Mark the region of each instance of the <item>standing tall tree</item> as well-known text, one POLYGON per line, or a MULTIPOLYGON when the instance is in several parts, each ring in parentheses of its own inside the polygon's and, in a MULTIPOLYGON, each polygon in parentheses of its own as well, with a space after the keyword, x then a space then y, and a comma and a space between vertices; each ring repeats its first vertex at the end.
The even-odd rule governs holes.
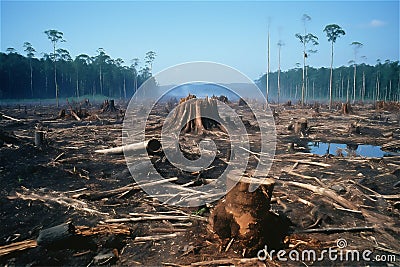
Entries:
POLYGON ((53 53, 52 58, 53 56, 54 69, 54 73, 55 91, 56 97, 57 107, 59 106, 59 102, 58 97, 59 91, 57 81, 57 77, 56 58, 56 44, 59 42, 65 42, 65 40, 63 38, 63 33, 57 30, 51 29, 50 30, 46 30, 44 33, 46 34, 48 39, 50 40, 53 45, 53 53))
POLYGON ((277 42, 278 48, 278 79, 277 83, 278 87, 277 98, 278 106, 279 108, 280 94, 281 90, 280 85, 280 77, 281 69, 280 64, 281 60, 281 48, 284 44, 280 39, 278 43, 277 42))
POLYGON ((99 66, 99 78, 100 94, 103 95, 104 74, 103 70, 105 63, 111 59, 105 52, 106 51, 102 48, 100 48, 96 51, 99 53, 96 57, 95 60, 96 62, 99 66))
MULTIPOLYGON (((74 63, 76 74, 76 95, 79 99, 80 95, 80 90, 79 81, 80 71, 83 71, 83 69, 87 69, 91 61, 91 59, 88 55, 84 54, 81 54, 75 57, 74 63)), ((84 92, 84 87, 83 90, 84 92)))
MULTIPOLYGON (((304 35, 299 34, 301 33, 297 33, 296 32, 295 37, 299 39, 300 42, 303 46, 303 60, 302 81, 301 102, 302 107, 304 104, 305 90, 306 82, 305 72, 306 66, 306 58, 308 57, 307 52, 307 44, 310 43, 314 46, 319 44, 318 41, 318 37, 310 33, 307 33, 307 30, 306 23, 311 20, 310 16, 306 14, 302 15, 302 19, 304 27, 304 35)), ((310 50, 313 51, 315 50, 310 50)))
POLYGON ((24 52, 25 50, 28 60, 29 58, 30 74, 30 86, 31 96, 32 98, 34 94, 33 87, 33 72, 32 63, 32 59, 34 56, 34 54, 36 51, 32 46, 30 42, 24 42, 24 43, 23 47, 25 48, 24 52))
POLYGON ((354 68, 353 85, 353 104, 355 103, 356 97, 356 75, 357 57, 358 51, 363 45, 362 43, 355 41, 354 41, 349 45, 353 46, 354 54, 354 68))
POLYGON ((335 41, 336 43, 337 38, 341 36, 341 35, 345 35, 345 32, 339 25, 335 24, 330 24, 325 27, 323 31, 325 32, 328 39, 328 42, 331 42, 331 59, 330 74, 329 93, 329 109, 333 108, 332 107, 332 86, 333 70, 333 66, 334 46, 335 41))
MULTIPOLYGON (((268 28, 268 32, 267 49, 267 65, 266 82, 266 100, 268 104, 269 87, 269 83, 270 65, 270 17, 269 19, 268 28)), ((266 107, 267 109, 267 104, 266 107)))
POLYGON ((135 94, 138 88, 138 73, 137 68, 139 65, 139 60, 138 58, 134 58, 133 60, 132 58, 132 63, 131 68, 133 69, 134 75, 134 91, 133 93, 135 94))
POLYGON ((155 60, 156 54, 154 51, 148 51, 146 54, 145 58, 145 62, 148 67, 149 73, 152 74, 152 68, 154 60, 155 60))

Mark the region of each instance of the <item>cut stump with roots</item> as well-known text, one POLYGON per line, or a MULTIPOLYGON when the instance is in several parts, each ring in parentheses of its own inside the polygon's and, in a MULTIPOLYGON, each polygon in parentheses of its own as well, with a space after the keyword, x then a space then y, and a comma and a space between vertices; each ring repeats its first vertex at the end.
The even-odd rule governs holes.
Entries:
POLYGON ((285 224, 280 217, 270 211, 270 206, 271 198, 275 182, 271 179, 240 178, 241 175, 236 171, 232 171, 228 176, 227 181, 227 186, 232 188, 227 194, 224 199, 221 199, 211 213, 210 218, 210 224, 211 230, 219 236, 222 240, 234 238, 238 245, 235 249, 244 250, 247 256, 253 256, 266 245, 271 248, 279 247, 287 230, 285 224), (260 184, 258 188, 251 192, 249 188, 256 184, 260 184))

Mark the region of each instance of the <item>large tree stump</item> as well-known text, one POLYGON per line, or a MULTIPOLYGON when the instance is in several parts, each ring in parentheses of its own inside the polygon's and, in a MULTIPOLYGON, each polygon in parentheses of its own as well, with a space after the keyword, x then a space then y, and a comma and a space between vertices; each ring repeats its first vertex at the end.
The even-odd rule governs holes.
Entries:
POLYGON ((217 121, 223 121, 219 116, 217 104, 217 100, 206 97, 205 99, 197 99, 195 95, 189 94, 187 97, 180 99, 180 103, 176 109, 173 115, 172 123, 174 124, 170 125, 171 129, 175 129, 179 128, 185 133, 193 132, 197 134, 202 134, 206 130, 211 130, 214 128, 218 128, 223 131, 225 130, 222 127, 217 121), (217 120, 212 119, 210 118, 216 118, 217 120), (194 102, 193 99, 196 99, 194 102))
POLYGON ((221 239, 229 239, 234 238, 237 242, 237 249, 246 249, 246 255, 254 256, 259 249, 263 249, 265 245, 272 247, 277 247, 282 240, 282 227, 282 223, 276 215, 270 212, 270 204, 274 183, 273 179, 258 179, 241 177, 236 171, 232 171, 228 176, 227 181, 227 188, 231 187, 233 183, 237 183, 227 194, 225 199, 219 201, 210 216, 210 224, 212 231, 216 233, 221 239), (249 193, 249 188, 254 183, 260 183, 260 186, 254 191, 249 193))

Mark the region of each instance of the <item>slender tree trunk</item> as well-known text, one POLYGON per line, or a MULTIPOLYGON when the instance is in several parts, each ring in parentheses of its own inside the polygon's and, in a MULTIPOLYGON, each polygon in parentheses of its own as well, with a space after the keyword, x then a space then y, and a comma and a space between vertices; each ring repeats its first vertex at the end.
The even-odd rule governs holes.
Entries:
POLYGON ((102 74, 102 68, 100 63, 99 79, 100 85, 100 94, 103 95, 103 89, 102 74))
POLYGON ((333 57, 334 53, 333 48, 333 42, 331 42, 331 61, 330 76, 329 93, 329 98, 330 96, 329 103, 329 108, 331 111, 332 105, 332 86, 333 70, 333 57))
POLYGON ((267 53, 267 65, 266 82, 266 98, 268 104, 269 88, 269 82, 270 64, 270 39, 269 24, 268 27, 268 36, 267 53))
POLYGON ((346 103, 350 102, 349 101, 349 97, 350 85, 350 77, 348 76, 347 86, 347 90, 346 103))
POLYGON ((126 78, 124 74, 123 88, 124 95, 124 99, 126 99, 126 78))
POLYGON ((278 84, 278 106, 279 108, 280 96, 280 59, 281 47, 279 44, 278 53, 278 82, 277 80, 278 84))
POLYGON ((389 91, 388 96, 389 94, 388 98, 390 102, 392 99, 392 80, 390 80, 389 83, 389 91))
POLYGON ((354 70, 353 85, 353 104, 355 103, 356 97, 356 63, 354 63, 354 70))
POLYGON ((314 81, 313 79, 312 92, 312 97, 314 101, 315 99, 315 92, 314 81))
POLYGON ((76 76, 77 74, 76 81, 76 93, 78 100, 79 98, 79 74, 77 70, 76 76))
POLYGON ((57 75, 56 60, 55 47, 56 49, 55 41, 53 44, 53 51, 54 67, 54 77, 55 87, 56 99, 57 107, 59 107, 59 102, 58 95, 59 91, 57 81, 57 75))
POLYGON ((135 69, 134 78, 134 94, 136 94, 137 90, 137 73, 135 69))
POLYGON ((33 73, 32 64, 32 60, 31 57, 29 62, 30 64, 30 82, 31 96, 33 99, 34 94, 33 89, 33 73))
POLYGON ((380 99, 380 86, 379 77, 379 73, 377 74, 376 87, 376 101, 379 101, 380 99))
POLYGON ((301 99, 301 106, 304 106, 304 101, 305 85, 305 69, 306 59, 306 55, 305 48, 306 50, 305 43, 304 41, 303 43, 303 63, 302 78, 302 82, 301 99))
POLYGON ((363 70, 363 82, 362 97, 362 102, 364 102, 366 90, 365 85, 365 73, 363 70))

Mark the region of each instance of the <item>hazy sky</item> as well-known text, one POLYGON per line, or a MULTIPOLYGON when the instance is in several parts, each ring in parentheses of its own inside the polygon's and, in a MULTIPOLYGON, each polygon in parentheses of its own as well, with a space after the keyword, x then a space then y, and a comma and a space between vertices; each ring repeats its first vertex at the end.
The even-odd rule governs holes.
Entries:
POLYGON ((350 42, 357 41, 363 43, 364 47, 359 52, 359 62, 365 56, 364 63, 375 64, 377 59, 399 61, 399 1, 253 1, 192 2, 148 1, 144 2, 130 1, 1 1, 1 51, 5 51, 9 47, 14 47, 20 53, 24 54, 22 46, 25 41, 29 41, 37 51, 37 57, 41 57, 43 52, 50 53, 52 46, 43 32, 48 29, 56 29, 64 33, 65 42, 59 46, 69 50, 73 58, 82 53, 92 56, 96 55, 96 51, 100 46, 113 58, 122 58, 128 66, 132 59, 138 56, 142 61, 146 51, 153 50, 158 54, 152 69, 154 73, 173 65, 194 60, 218 62, 232 66, 253 79, 257 79, 267 69, 267 25, 270 24, 271 49, 271 72, 277 69, 278 55, 277 42, 281 39, 284 43, 281 54, 281 64, 283 69, 293 68, 297 62, 302 62, 302 48, 298 40, 294 37, 295 33, 304 32, 301 16, 306 13, 313 19, 307 23, 307 30, 319 37, 318 53, 311 55, 309 65, 330 67, 330 46, 322 29, 328 24, 336 23, 346 31, 346 35, 338 39, 335 45, 335 57, 334 66, 347 65, 349 60, 354 58, 350 42))

